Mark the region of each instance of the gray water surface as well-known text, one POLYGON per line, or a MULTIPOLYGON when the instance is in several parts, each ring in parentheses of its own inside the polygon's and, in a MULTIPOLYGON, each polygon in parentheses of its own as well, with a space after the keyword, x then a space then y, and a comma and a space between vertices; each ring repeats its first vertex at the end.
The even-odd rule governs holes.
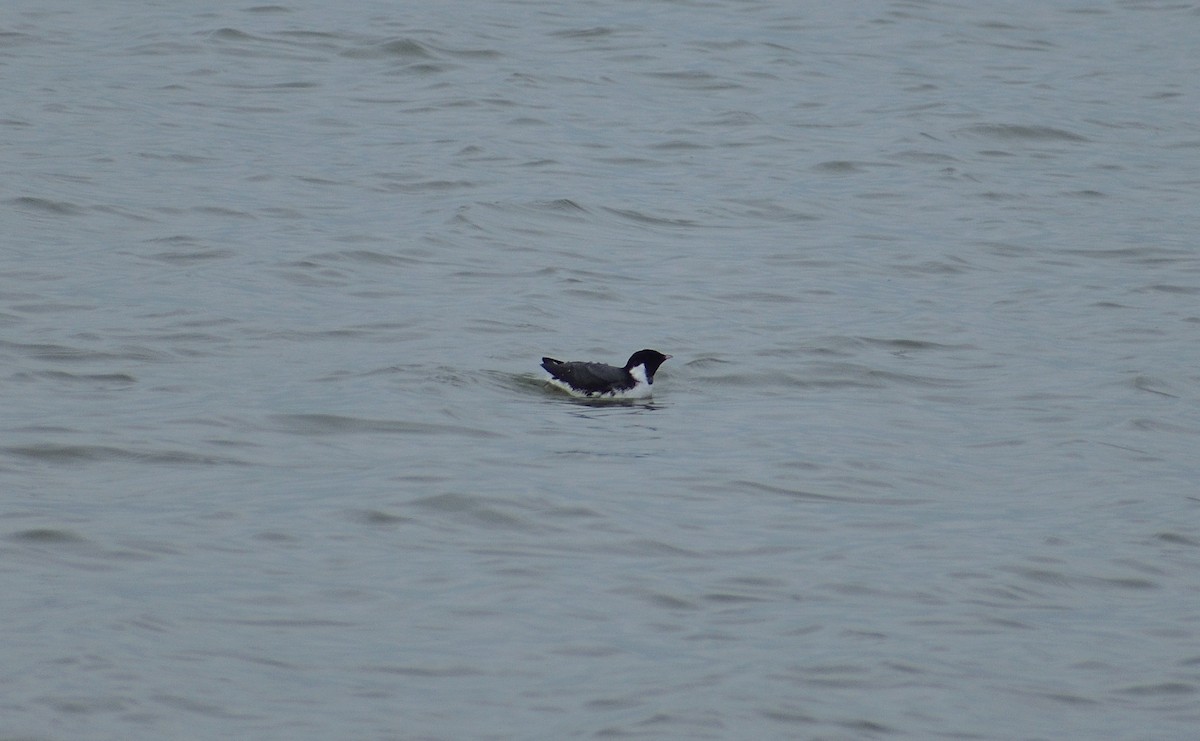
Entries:
POLYGON ((473 739, 626 737, 664 739, 1195 739, 1200 722, 1200 122, 1200 12, 1190 3, 677 2, 217 3, 80 3, 11 1, 0 15, 0 406, 0 619, 0 737, 27 739, 473 739), (669 353, 650 404, 583 405, 545 389, 537 368, 541 355, 618 363, 643 346, 669 353))

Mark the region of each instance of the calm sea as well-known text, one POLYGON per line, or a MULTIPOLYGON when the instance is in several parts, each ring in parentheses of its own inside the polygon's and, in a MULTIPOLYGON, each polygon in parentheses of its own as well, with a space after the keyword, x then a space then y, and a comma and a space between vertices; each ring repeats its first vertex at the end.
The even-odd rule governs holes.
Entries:
POLYGON ((0 24, 0 739, 748 739, 1197 739, 1200 717, 1200 8, 1184 1, 771 3, 764 0, 192 3, 7 0, 0 24), (651 404, 588 406, 551 393, 539 378, 541 355, 619 363, 642 346, 669 352, 651 404))

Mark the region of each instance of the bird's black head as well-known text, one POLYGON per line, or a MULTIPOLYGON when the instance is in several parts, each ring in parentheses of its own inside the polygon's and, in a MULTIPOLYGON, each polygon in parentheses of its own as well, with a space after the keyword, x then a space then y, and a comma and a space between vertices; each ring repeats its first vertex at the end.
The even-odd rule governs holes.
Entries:
POLYGON ((649 349, 643 349, 631 355, 625 367, 627 371, 639 365, 643 365, 646 373, 647 379, 652 380, 656 372, 660 365, 672 356, 663 354, 657 351, 649 349))

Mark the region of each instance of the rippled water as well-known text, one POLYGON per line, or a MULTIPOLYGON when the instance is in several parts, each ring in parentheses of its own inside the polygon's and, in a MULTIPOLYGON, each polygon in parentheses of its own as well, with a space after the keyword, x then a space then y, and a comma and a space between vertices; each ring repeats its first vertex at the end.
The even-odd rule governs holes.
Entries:
POLYGON ((7 738, 761 738, 1192 739, 1200 722, 1200 407, 1198 10, 1186 3, 816 4, 749 2, 222 4, 17 2, 0 15, 0 162, 2 429, 0 736, 7 738), (668 352, 651 404, 585 405, 547 391, 537 374, 540 355, 618 363, 641 346, 668 352))

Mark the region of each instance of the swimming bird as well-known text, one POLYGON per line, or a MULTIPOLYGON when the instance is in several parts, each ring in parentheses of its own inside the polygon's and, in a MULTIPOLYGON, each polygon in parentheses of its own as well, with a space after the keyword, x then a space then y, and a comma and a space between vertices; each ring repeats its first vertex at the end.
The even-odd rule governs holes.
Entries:
POLYGON ((600 363, 575 361, 566 362, 543 356, 541 365, 550 375, 549 384, 574 396, 589 398, 614 398, 619 399, 646 398, 651 395, 654 376, 660 365, 672 356, 649 349, 644 349, 632 354, 623 368, 600 363))

